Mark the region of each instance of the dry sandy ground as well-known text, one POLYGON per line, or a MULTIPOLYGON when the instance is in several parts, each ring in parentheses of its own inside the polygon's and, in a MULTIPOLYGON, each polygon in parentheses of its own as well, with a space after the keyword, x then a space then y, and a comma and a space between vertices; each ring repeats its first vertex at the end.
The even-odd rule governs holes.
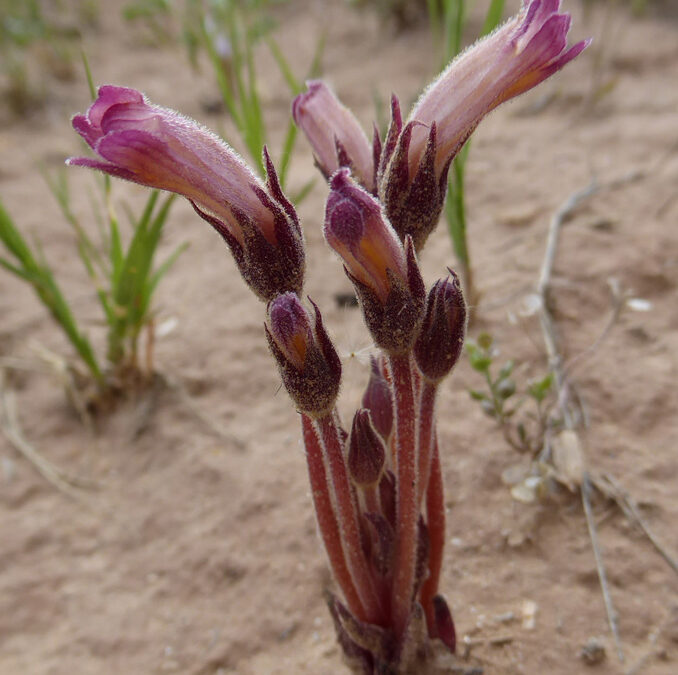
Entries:
MULTIPOLYGON (((55 490, 0 436, 0 674, 9 675, 128 673, 330 674, 344 672, 321 591, 331 583, 316 533, 296 415, 281 387, 262 335, 263 308, 251 298, 218 237, 182 202, 173 211, 162 253, 187 240, 192 244, 158 292, 159 321, 176 320, 176 329, 156 344, 156 369, 183 382, 199 408, 226 431, 217 436, 169 391, 156 396, 141 434, 131 433, 149 400, 129 401, 100 423, 95 437, 82 426, 57 382, 41 371, 11 375, 24 432, 49 461, 102 483, 80 503, 55 490)), ((527 364, 527 374, 544 372, 545 357, 535 318, 511 322, 536 280, 551 213, 594 175, 604 184, 640 171, 634 179, 597 194, 574 212, 564 227, 555 270, 556 315, 567 359, 593 344, 611 308, 608 278, 652 304, 647 313, 625 311, 601 348, 575 374, 590 422, 583 435, 590 467, 610 473, 636 498, 651 529, 678 556, 678 397, 675 384, 678 374, 678 86, 678 17, 674 10, 633 19, 620 5, 583 17, 579 4, 568 2, 575 16, 575 38, 594 35, 595 46, 549 83, 490 116, 476 133, 467 172, 470 239, 480 300, 472 336, 485 329, 494 335, 503 355, 527 364), (596 82, 610 85, 593 105, 596 82)), ((600 637, 608 658, 591 670, 602 674, 624 673, 645 656, 636 673, 678 673, 678 576, 616 508, 597 497, 593 506, 627 662, 620 666, 611 640, 581 502, 565 491, 537 505, 514 502, 500 475, 519 458, 466 392, 482 384, 465 361, 444 386, 439 402, 440 434, 449 504, 447 548, 442 588, 452 605, 459 633, 480 641, 471 654, 487 673, 560 675, 589 672, 578 653, 591 637, 600 637), (521 614, 527 601, 537 608, 533 628, 523 626, 521 614)), ((280 42, 299 73, 310 59, 320 24, 329 27, 325 75, 368 128, 373 114, 373 92, 411 100, 433 70, 429 35, 422 29, 396 35, 343 3, 290 2, 280 13, 280 42)), ((80 148, 68 118, 88 105, 87 87, 81 79, 57 87, 49 107, 27 120, 4 120, 0 132, 0 194, 18 221, 41 240, 79 314, 97 340, 96 306, 73 248, 71 230, 63 223, 37 169, 42 163, 54 168, 80 148)), ((137 87, 159 102, 218 127, 224 116, 206 113, 203 103, 215 96, 210 74, 192 74, 180 49, 147 47, 120 19, 120 1, 102 3, 101 26, 84 39, 96 80, 137 87)), ((338 263, 324 246, 319 232, 326 189, 321 180, 300 209, 309 248, 308 292, 320 305, 346 362, 342 409, 353 409, 367 378, 363 352, 369 345, 357 311, 337 308, 332 295, 349 288, 338 263)), ((4 273, 0 275, 0 355, 37 364, 34 342, 67 356, 67 346, 28 290, 4 273)), ((274 149, 287 121, 290 98, 267 54, 261 53, 262 87, 275 133, 274 149)), ((442 226, 423 254, 424 276, 432 283, 454 259, 442 226)), ((71 170, 76 209, 85 216, 92 176, 71 170)), ((294 164, 294 186, 314 175, 308 147, 302 142, 294 164)), ((116 185, 117 198, 139 204, 146 194, 133 186, 116 185)))

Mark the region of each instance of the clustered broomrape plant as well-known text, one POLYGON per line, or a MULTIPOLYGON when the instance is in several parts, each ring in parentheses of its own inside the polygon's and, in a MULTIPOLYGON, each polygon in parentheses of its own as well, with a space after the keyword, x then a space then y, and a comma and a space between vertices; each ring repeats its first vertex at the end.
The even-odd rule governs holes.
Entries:
POLYGON ((148 186, 176 192, 188 198, 195 209, 226 241, 247 284, 267 305, 266 336, 286 388, 299 411, 315 510, 320 533, 340 595, 328 594, 328 604, 345 657, 357 673, 409 672, 427 658, 429 639, 439 639, 454 652, 456 633, 449 607, 438 589, 445 536, 445 513, 441 464, 434 422, 434 405, 437 388, 459 358, 466 325, 466 308, 456 274, 436 282, 427 295, 416 257, 436 224, 444 201, 449 164, 484 116, 499 104, 532 88, 571 61, 587 46, 588 40, 567 48, 570 15, 558 13, 559 0, 528 0, 518 15, 454 60, 420 98, 404 124, 397 98, 393 96, 391 123, 383 143, 376 131, 371 145, 354 117, 322 82, 313 82, 293 103, 293 117, 313 146, 318 166, 330 183, 323 230, 328 244, 339 255, 358 296, 365 321, 380 355, 372 359, 369 382, 349 432, 343 428, 336 409, 342 366, 316 305, 311 300, 312 312, 301 302, 306 257, 302 232, 294 207, 282 192, 276 171, 265 148, 263 154, 267 177, 265 185, 228 145, 193 121, 149 103, 139 91, 104 85, 87 113, 73 118, 73 125, 101 159, 71 158, 69 164, 89 167, 148 186))

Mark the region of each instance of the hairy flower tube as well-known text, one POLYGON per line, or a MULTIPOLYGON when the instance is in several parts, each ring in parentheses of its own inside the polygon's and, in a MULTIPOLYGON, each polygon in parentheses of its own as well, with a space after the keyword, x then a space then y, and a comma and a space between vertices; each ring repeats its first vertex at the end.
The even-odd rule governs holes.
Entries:
POLYGON ((292 108, 293 117, 297 125, 307 137, 314 151, 317 165, 328 180, 340 167, 349 167, 354 178, 367 190, 372 193, 375 189, 375 164, 372 147, 359 123, 351 111, 343 105, 324 82, 317 80, 306 82, 307 90, 295 98, 292 108))
POLYGON ((418 251, 438 221, 446 191, 447 173, 451 162, 484 117, 502 103, 529 90, 558 71, 582 52, 591 40, 580 41, 567 49, 567 38, 571 21, 570 14, 559 14, 560 0, 527 0, 519 13, 490 35, 478 41, 452 61, 436 80, 427 87, 411 111, 407 121, 403 126, 396 100, 390 131, 398 137, 397 144, 385 144, 380 163, 379 194, 391 222, 402 238, 410 233, 418 251))
POLYGON ((101 159, 82 157, 68 159, 68 164, 88 167, 147 186, 179 193, 189 199, 198 214, 215 227, 229 245, 243 277, 260 298, 269 300, 286 291, 301 291, 304 274, 304 251, 301 231, 294 208, 282 193, 273 165, 264 150, 269 182, 265 186, 229 145, 197 123, 169 109, 150 104, 141 93, 133 89, 108 85, 99 88, 97 98, 86 114, 73 117, 73 126, 101 159))

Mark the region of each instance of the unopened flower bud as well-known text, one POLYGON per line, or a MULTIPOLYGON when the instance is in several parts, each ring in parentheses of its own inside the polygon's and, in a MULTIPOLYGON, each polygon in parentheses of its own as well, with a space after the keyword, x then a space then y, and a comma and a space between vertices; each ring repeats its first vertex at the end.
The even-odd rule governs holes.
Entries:
POLYGON ((268 305, 268 322, 265 328, 270 348, 277 362, 284 385, 300 411, 315 417, 323 416, 332 410, 338 394, 341 376, 341 366, 339 358, 324 328, 318 308, 312 302, 315 312, 315 322, 294 293, 287 293, 278 297, 268 305))
POLYGON ((385 450, 383 442, 371 423, 369 410, 360 409, 355 414, 348 445, 348 467, 352 479, 357 486, 368 487, 376 484, 380 478, 385 464, 385 450))
POLYGON ((371 357, 371 370, 368 384, 362 399, 362 406, 370 411, 370 416, 373 426, 385 441, 389 440, 393 425, 393 403, 390 385, 383 375, 375 357, 371 357))
POLYGON ((417 365, 424 376, 435 383, 445 377, 456 363, 461 353, 466 327, 466 308, 458 277, 450 270, 451 278, 437 281, 428 295, 426 310, 420 333, 414 346, 414 354, 417 365))
POLYGON ((392 353, 402 353, 410 348, 416 336, 423 313, 425 290, 412 245, 406 241, 404 250, 397 236, 385 217, 378 201, 352 181, 347 170, 341 169, 333 176, 330 184, 331 192, 327 202, 324 232, 328 243, 343 259, 346 271, 353 283, 362 306, 366 324, 378 346, 392 353))
POLYGON ((324 82, 318 80, 306 82, 307 90, 295 98, 292 109, 294 121, 307 137, 313 148, 317 165, 328 180, 340 167, 348 167, 357 181, 368 191, 373 192, 375 187, 375 166, 372 147, 357 119, 338 99, 324 82))

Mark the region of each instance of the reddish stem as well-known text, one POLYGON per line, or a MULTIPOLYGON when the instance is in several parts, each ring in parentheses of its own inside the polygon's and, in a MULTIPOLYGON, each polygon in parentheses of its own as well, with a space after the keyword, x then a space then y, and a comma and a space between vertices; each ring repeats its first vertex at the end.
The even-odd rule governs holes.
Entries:
POLYGON ((434 411, 435 397, 437 389, 436 385, 422 378, 422 382, 420 390, 418 425, 418 470, 419 478, 417 496, 417 505, 420 507, 429 479, 431 463, 434 423, 434 411))
POLYGON ((433 599, 437 593, 442 565, 445 539, 445 515, 444 488, 437 439, 435 435, 434 436, 429 479, 426 491, 426 511, 429 540, 429 559, 428 563, 429 575, 422 585, 420 596, 422 606, 425 612, 429 635, 432 639, 438 636, 433 599))
POLYGON ((324 445, 341 537, 348 567, 363 605, 364 605, 369 623, 379 624, 383 623, 383 612, 362 546, 356 502, 348 474, 338 428, 332 415, 326 415, 316 421, 324 445))
POLYGON ((321 445, 312 420, 307 415, 301 414, 302 426, 310 481, 313 499, 318 525, 334 576, 342 591, 351 612, 358 618, 363 621, 367 619, 367 612, 357 592, 345 560, 339 528, 331 500, 321 445))
POLYGON ((412 606, 416 567, 418 535, 417 470, 415 431, 415 409, 410 354, 404 355, 391 355, 389 362, 392 378, 396 424, 395 444, 396 448, 396 551, 392 595, 392 613, 393 627, 397 637, 401 640, 406 630, 412 606))

